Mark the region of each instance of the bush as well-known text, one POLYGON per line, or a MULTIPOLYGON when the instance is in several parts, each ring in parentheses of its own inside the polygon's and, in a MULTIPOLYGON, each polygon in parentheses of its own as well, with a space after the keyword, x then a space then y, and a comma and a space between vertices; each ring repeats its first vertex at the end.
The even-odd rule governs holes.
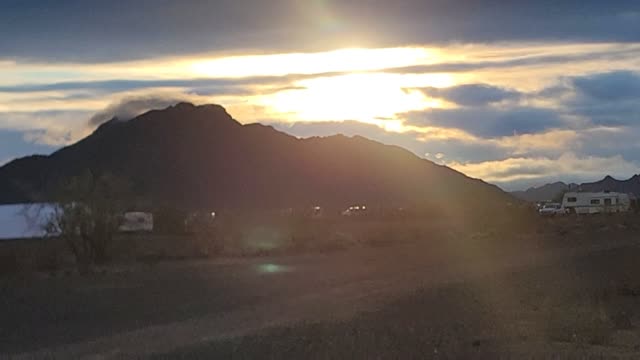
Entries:
POLYGON ((88 170, 82 175, 68 179, 58 184, 48 197, 54 202, 54 209, 45 226, 45 230, 49 236, 56 236, 64 240, 69 247, 75 258, 77 266, 82 273, 87 272, 93 264, 103 263, 108 260, 108 250, 113 238, 121 222, 122 215, 126 209, 126 204, 130 199, 129 190, 130 186, 126 181, 107 174, 96 176, 88 170))

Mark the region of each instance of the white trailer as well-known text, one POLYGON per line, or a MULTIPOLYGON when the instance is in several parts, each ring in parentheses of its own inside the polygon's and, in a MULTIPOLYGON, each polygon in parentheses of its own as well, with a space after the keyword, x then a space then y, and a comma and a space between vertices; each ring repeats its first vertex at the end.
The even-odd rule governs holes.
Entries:
POLYGON ((614 213, 621 212, 626 212, 630 210, 631 204, 628 194, 613 192, 568 192, 563 195, 562 207, 571 213, 580 214, 614 213))
POLYGON ((31 204, 0 205, 0 240, 12 239, 41 238, 46 236, 45 227, 49 219, 55 213, 55 208, 53 204, 39 203, 31 204))

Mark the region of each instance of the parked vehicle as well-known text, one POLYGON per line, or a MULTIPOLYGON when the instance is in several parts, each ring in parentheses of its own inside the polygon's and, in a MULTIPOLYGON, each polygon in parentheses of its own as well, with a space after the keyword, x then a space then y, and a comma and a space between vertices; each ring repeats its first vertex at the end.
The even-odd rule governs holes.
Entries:
POLYGON ((567 209, 563 208, 561 204, 557 203, 545 203, 538 211, 541 216, 550 216, 563 215, 567 214, 567 209))
POLYGON ((630 210, 630 198, 628 194, 613 192, 569 192, 564 194, 562 205, 562 207, 571 213, 580 214, 614 213, 621 212, 626 212, 630 210))

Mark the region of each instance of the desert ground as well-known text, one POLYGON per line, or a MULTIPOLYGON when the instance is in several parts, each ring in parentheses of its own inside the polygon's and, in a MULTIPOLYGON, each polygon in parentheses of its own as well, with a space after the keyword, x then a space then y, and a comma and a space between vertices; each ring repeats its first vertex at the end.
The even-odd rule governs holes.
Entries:
POLYGON ((353 246, 337 251, 243 257, 233 256, 190 260, 118 263, 84 275, 61 272, 2 277, 0 284, 0 357, 13 359, 68 358, 106 359, 113 358, 327 359, 338 358, 382 359, 405 358, 637 358, 640 354, 640 220, 635 215, 574 218, 538 219, 532 224, 507 229, 492 227, 462 231, 454 226, 439 227, 396 241, 378 241, 368 246, 353 246))

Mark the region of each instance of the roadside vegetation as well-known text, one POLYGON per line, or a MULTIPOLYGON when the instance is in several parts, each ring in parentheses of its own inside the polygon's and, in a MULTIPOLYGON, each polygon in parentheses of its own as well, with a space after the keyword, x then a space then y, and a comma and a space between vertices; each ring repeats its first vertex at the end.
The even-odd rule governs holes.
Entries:
POLYGON ((77 267, 80 272, 86 273, 92 265, 105 264, 109 259, 109 251, 111 244, 121 222, 121 216, 126 209, 129 196, 129 186, 126 181, 108 174, 98 176, 88 171, 79 176, 71 178, 57 185, 48 197, 53 205, 53 212, 49 216, 44 226, 48 237, 57 237, 65 243, 73 256, 77 267))
POLYGON ((44 242, 38 239, 28 240, 4 241, 0 243, 0 275, 25 274, 36 272, 54 275, 67 274, 71 272, 90 272, 99 267, 103 272, 112 264, 142 264, 151 265, 164 261, 178 260, 291 255, 306 253, 324 253, 370 247, 382 247, 407 242, 460 244, 471 251, 501 251, 512 248, 577 246, 582 243, 597 240, 601 234, 626 233, 638 234, 640 219, 635 213, 609 215, 539 218, 533 209, 517 206, 505 209, 491 209, 485 212, 459 211, 452 213, 430 210, 379 210, 356 216, 343 216, 337 210, 314 217, 307 212, 289 213, 272 212, 264 213, 219 212, 212 218, 210 212, 190 213, 166 206, 154 210, 154 231, 150 233, 120 233, 116 232, 120 214, 130 205, 121 200, 128 190, 126 182, 113 177, 95 177, 88 173, 58 186, 55 194, 58 204, 47 225, 51 237, 44 242))

